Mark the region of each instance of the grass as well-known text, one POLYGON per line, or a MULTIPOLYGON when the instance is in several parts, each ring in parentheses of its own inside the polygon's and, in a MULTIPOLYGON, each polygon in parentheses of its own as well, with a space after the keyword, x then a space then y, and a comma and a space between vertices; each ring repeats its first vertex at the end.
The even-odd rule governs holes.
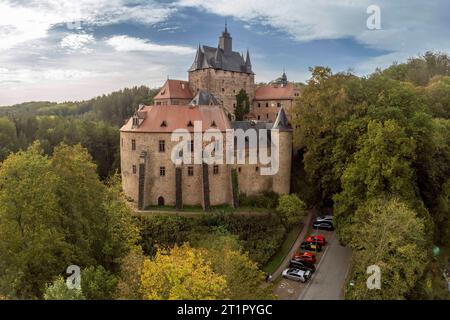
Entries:
POLYGON ((283 243, 278 251, 263 268, 264 272, 271 274, 278 268, 286 256, 289 252, 298 236, 301 231, 302 227, 299 223, 287 234, 285 239, 283 243))

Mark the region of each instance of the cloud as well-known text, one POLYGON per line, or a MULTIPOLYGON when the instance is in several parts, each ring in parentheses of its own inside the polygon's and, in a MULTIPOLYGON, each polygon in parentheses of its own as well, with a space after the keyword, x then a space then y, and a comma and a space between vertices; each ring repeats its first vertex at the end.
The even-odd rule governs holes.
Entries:
POLYGON ((78 1, 66 0, 37 0, 23 1, 1 0, 0 5, 0 50, 10 49, 22 43, 47 37, 50 29, 58 24, 67 24, 68 29, 89 26, 101 26, 127 22, 150 25, 166 20, 177 9, 167 4, 162 4, 152 0, 140 3, 136 1, 132 2, 125 0, 82 0, 78 1))
POLYGON ((87 48, 87 45, 95 43, 95 38, 90 34, 69 34, 62 39, 60 43, 60 47, 69 51, 72 52, 81 51, 79 52, 87 53, 92 52, 92 49, 87 48))
POLYGON ((381 67, 391 64, 394 57, 400 61, 428 50, 450 51, 450 43, 448 39, 448 33, 450 17, 450 3, 446 0, 425 1, 419 0, 379 0, 375 2, 371 0, 343 0, 339 1, 325 0, 286 0, 276 5, 270 0, 178 0, 177 5, 181 7, 194 7, 207 12, 227 17, 232 17, 252 25, 259 24, 265 26, 270 26, 287 34, 295 41, 304 42, 315 40, 342 39, 351 38, 368 48, 385 51, 386 53, 359 65, 359 71, 366 70, 376 62, 382 63, 381 67), (381 12, 381 30, 369 30, 366 23, 369 16, 366 9, 373 4, 379 5, 381 12))
POLYGON ((195 49, 186 46, 166 45, 162 45, 156 44, 144 39, 137 38, 131 37, 124 35, 117 35, 119 36, 114 36, 106 40, 106 43, 113 47, 117 51, 125 52, 132 51, 140 51, 160 53, 167 53, 181 55, 189 55, 195 53, 195 49))

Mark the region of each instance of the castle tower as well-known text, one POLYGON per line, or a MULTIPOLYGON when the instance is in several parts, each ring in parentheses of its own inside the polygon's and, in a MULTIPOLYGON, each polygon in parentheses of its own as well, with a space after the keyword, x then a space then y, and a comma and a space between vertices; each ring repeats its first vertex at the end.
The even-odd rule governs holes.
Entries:
POLYGON ((232 52, 232 38, 228 32, 227 27, 227 23, 225 23, 225 29, 221 36, 219 38, 219 48, 223 51, 225 55, 231 54, 232 52))
POLYGON ((279 194, 289 194, 290 192, 291 163, 292 157, 292 137, 293 131, 291 126, 288 121, 286 114, 282 106, 271 130, 277 130, 279 137, 279 168, 278 173, 274 176, 273 183, 273 191, 279 194))
POLYGON ((228 31, 227 24, 219 37, 218 46, 214 47, 203 45, 199 45, 194 61, 189 70, 189 86, 194 96, 200 91, 205 91, 213 95, 221 101, 223 106, 229 114, 234 114, 234 109, 236 105, 236 96, 243 88, 246 92, 251 102, 254 98, 255 92, 255 84, 254 75, 250 58, 250 52, 247 50, 246 58, 238 52, 233 51, 232 38, 228 31))

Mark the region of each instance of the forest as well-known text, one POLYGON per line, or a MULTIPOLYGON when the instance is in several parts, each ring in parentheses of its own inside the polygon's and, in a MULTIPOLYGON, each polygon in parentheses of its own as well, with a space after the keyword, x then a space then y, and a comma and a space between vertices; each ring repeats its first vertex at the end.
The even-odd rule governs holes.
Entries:
POLYGON ((305 84, 295 106, 293 117, 295 155, 293 165, 292 181, 294 196, 280 198, 267 195, 242 200, 249 206, 267 202, 273 214, 258 216, 240 216, 221 210, 191 218, 173 216, 133 217, 120 190, 119 128, 141 103, 150 105, 157 90, 143 86, 126 89, 86 101, 61 103, 33 102, 0 108, 0 299, 274 299, 270 286, 261 286, 264 276, 261 269, 277 251, 286 235, 307 207, 333 208, 340 242, 352 248, 353 254, 350 278, 356 285, 346 291, 346 299, 431 299, 445 297, 445 285, 431 249, 436 245, 447 251, 450 241, 450 58, 445 54, 429 52, 362 78, 350 72, 333 73, 328 67, 311 67, 311 77, 305 84), (383 290, 369 291, 365 288, 366 266, 375 264, 383 268, 383 290), (82 270, 81 288, 69 291, 65 285, 66 267, 77 264, 82 270))

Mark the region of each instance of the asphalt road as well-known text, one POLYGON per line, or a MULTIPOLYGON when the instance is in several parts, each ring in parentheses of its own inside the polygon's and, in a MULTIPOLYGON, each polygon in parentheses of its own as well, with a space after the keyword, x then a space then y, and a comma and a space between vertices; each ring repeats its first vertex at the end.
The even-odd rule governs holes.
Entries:
POLYGON ((343 288, 350 263, 351 251, 349 248, 341 246, 333 233, 332 237, 327 238, 329 242, 317 266, 317 270, 301 292, 297 300, 343 300, 343 288))

